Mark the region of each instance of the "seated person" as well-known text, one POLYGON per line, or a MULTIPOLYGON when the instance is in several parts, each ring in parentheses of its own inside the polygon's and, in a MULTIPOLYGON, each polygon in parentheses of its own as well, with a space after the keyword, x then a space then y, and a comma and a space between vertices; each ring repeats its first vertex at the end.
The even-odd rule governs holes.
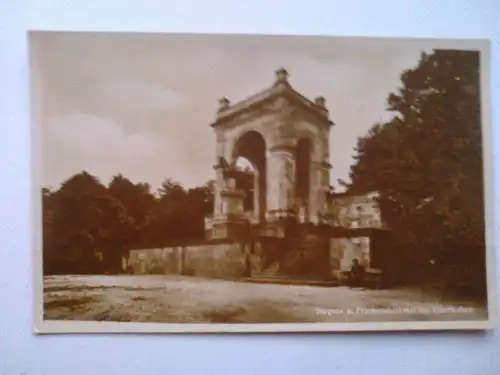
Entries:
POLYGON ((348 280, 348 284, 352 286, 358 286, 362 284, 364 276, 365 270, 363 266, 360 263, 358 259, 353 259, 351 268, 349 272, 348 280))

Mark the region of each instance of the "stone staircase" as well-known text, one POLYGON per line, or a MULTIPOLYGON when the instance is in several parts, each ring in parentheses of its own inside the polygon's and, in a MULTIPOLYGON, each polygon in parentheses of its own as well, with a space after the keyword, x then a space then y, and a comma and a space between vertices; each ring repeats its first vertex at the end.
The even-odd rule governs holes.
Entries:
POLYGON ((279 269, 279 264, 278 262, 274 262, 266 268, 262 270, 256 272, 252 274, 252 278, 269 279, 279 277, 278 275, 279 269))
POLYGON ((302 264, 306 266, 311 262, 309 258, 318 252, 314 250, 319 246, 317 239, 306 234, 297 231, 284 241, 280 241, 279 245, 273 244, 275 254, 269 265, 262 269, 254 269, 251 276, 245 281, 257 283, 292 285, 327 286, 335 286, 339 284, 337 281, 333 281, 326 278, 319 277, 318 273, 314 272, 305 272, 301 269, 302 264))

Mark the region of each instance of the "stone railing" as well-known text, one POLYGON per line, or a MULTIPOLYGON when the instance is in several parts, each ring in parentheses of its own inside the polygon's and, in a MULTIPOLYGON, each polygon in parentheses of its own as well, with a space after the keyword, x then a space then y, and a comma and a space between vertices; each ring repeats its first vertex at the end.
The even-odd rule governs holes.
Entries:
POLYGON ((347 228, 377 228, 384 229, 385 226, 380 217, 380 213, 376 212, 371 212, 365 213, 355 212, 351 213, 345 209, 343 210, 335 210, 321 216, 320 219, 321 220, 328 223, 329 222, 336 226, 347 228))
POLYGON ((320 224, 332 226, 337 226, 339 225, 339 221, 337 216, 331 213, 318 213, 318 224, 320 224))
POLYGON ((339 221, 339 225, 346 228, 378 228, 382 229, 386 226, 376 217, 370 217, 345 217, 339 221))
POLYGON ((240 221, 246 221, 252 224, 258 224, 258 219, 254 216, 253 212, 241 212, 243 213, 238 213, 212 216, 208 216, 204 217, 204 225, 206 230, 213 229, 214 223, 221 222, 229 220, 240 221))
POLYGON ((297 218, 298 216, 296 210, 289 208, 291 209, 283 209, 269 210, 266 214, 266 220, 269 222, 278 221, 287 219, 292 218, 297 218))

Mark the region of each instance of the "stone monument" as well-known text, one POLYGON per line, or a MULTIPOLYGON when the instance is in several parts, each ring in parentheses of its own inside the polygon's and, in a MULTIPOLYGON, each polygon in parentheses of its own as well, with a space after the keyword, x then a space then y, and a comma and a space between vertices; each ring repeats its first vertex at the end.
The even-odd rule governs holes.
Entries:
POLYGON ((208 238, 214 239, 232 238, 239 232, 238 228, 249 224, 260 227, 262 231, 279 231, 279 226, 274 225, 290 214, 298 214, 303 222, 317 223, 322 216, 329 211, 326 196, 330 189, 329 143, 330 129, 333 125, 323 97, 319 96, 312 102, 298 92, 290 85, 288 73, 284 68, 276 70, 274 83, 267 89, 240 102, 232 104, 226 97, 220 100, 215 121, 211 124, 217 139, 215 172, 216 178, 213 216, 206 220, 208 238), (254 171, 253 208, 250 212, 244 212, 242 208, 243 192, 236 189, 231 173, 238 157, 243 157, 251 163, 254 171))
POLYGON ((330 131, 333 125, 324 97, 319 96, 313 100, 307 99, 290 85, 288 72, 282 68, 275 71, 275 81, 266 89, 240 102, 233 103, 227 98, 220 99, 215 121, 211 124, 216 137, 214 170, 215 174, 213 215, 205 218, 206 241, 193 244, 182 244, 161 249, 144 249, 131 252, 131 263, 136 272, 150 272, 155 266, 176 273, 225 278, 249 277, 255 279, 319 280, 328 281, 341 280, 355 258, 368 269, 383 268, 387 252, 387 238, 378 204, 378 194, 374 192, 358 195, 331 192, 330 180, 329 145, 330 131), (251 166, 252 173, 239 169, 237 161, 243 157, 251 166), (243 175, 245 183, 240 182, 243 175))

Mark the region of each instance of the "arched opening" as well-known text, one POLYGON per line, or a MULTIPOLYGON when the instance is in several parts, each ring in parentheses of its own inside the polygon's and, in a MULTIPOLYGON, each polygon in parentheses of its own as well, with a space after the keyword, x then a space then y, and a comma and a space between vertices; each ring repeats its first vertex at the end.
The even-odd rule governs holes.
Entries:
POLYGON ((309 205, 311 172, 311 164, 312 144, 308 138, 302 138, 297 142, 296 149, 296 174, 295 179, 296 183, 296 187, 295 191, 297 204, 299 208, 305 210, 304 215, 307 216, 308 214, 307 210, 309 205))
POLYGON ((243 204, 243 208, 245 212, 253 212, 255 208, 255 183, 254 183, 256 172, 257 172, 252 164, 249 160, 241 156, 236 159, 236 166, 239 172, 236 179, 236 189, 242 190, 246 193, 243 204))
POLYGON ((244 201, 244 210, 247 212, 252 212, 253 216, 261 222, 265 221, 266 203, 266 147, 264 138, 258 131, 249 131, 239 138, 236 143, 233 150, 233 160, 237 166, 242 172, 236 182, 238 187, 244 190, 247 196, 244 201))

